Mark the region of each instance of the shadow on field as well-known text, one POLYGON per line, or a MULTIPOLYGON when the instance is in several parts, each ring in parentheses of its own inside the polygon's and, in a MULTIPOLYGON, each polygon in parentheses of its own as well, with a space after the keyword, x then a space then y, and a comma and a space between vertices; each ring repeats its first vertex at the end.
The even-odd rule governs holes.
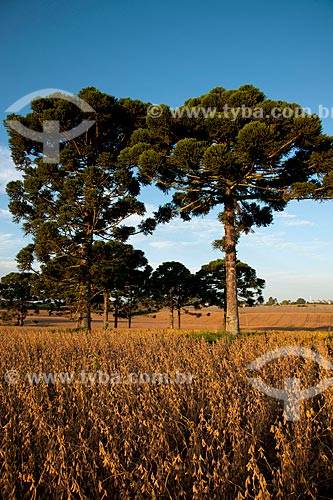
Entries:
POLYGON ((254 329, 257 331, 300 331, 307 332, 326 331, 330 332, 329 331, 333 330, 333 325, 329 325, 329 326, 307 327, 284 326, 278 327, 271 326, 267 327, 258 327, 254 329))

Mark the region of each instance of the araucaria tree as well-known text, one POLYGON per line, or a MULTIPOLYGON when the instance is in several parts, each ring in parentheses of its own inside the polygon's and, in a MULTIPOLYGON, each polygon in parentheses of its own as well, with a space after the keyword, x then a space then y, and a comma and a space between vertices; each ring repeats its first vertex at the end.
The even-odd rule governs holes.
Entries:
POLYGON ((143 251, 134 249, 132 245, 122 243, 122 242, 113 241, 106 243, 102 241, 96 241, 93 247, 93 264, 92 269, 94 296, 103 295, 104 309, 104 328, 108 328, 109 318, 109 303, 111 298, 114 320, 114 327, 118 328, 118 320, 120 315, 125 316, 128 320, 128 326, 131 327, 132 318, 136 309, 144 300, 148 293, 149 279, 152 269, 148 264, 143 251))
POLYGON ((94 88, 85 88, 77 95, 94 110, 84 111, 58 94, 45 98, 34 99, 31 104, 31 112, 24 116, 11 115, 8 119, 18 121, 30 130, 43 131, 47 122, 59 123, 62 132, 59 156, 56 163, 47 161, 42 143, 26 138, 12 128, 8 128, 12 157, 17 167, 23 174, 23 180, 10 182, 7 186, 7 193, 10 199, 9 208, 17 223, 22 222, 25 233, 33 236, 33 253, 41 263, 45 263, 52 259, 76 259, 77 274, 80 278, 79 305, 79 326, 91 329, 92 253, 94 240, 101 238, 125 240, 137 230, 149 233, 155 227, 156 221, 148 218, 137 229, 121 224, 132 214, 145 215, 145 205, 137 199, 140 192, 140 183, 133 169, 119 165, 118 158, 136 128, 145 125, 146 107, 142 102, 125 99, 119 100, 94 88), (92 126, 76 138, 67 140, 65 132, 77 127, 85 120, 94 121, 92 126))
POLYGON ((163 262, 153 273, 151 279, 151 291, 152 297, 158 307, 167 307, 170 312, 170 328, 174 329, 174 314, 176 310, 178 320, 177 324, 179 329, 181 328, 181 310, 187 305, 191 304, 195 294, 194 289, 194 281, 193 276, 191 273, 182 263, 173 261, 171 262, 163 262))
POLYGON ((316 188, 320 194, 320 179, 318 175, 324 165, 323 175, 327 181, 331 154, 331 141, 321 133, 321 124, 317 115, 304 115, 298 105, 267 99, 261 91, 249 84, 228 92, 223 88, 215 88, 207 94, 187 101, 182 108, 172 112, 166 105, 161 107, 162 114, 156 118, 152 116, 147 122, 148 128, 133 132, 131 147, 121 153, 122 164, 139 166, 142 177, 148 182, 155 182, 163 190, 174 189, 173 201, 184 219, 206 214, 214 207, 220 207, 219 219, 224 227, 224 237, 214 244, 225 252, 226 277, 226 332, 237 336, 239 332, 236 269, 236 244, 241 233, 248 233, 254 226, 267 226, 273 221, 273 212, 283 210, 290 198, 303 196, 316 188), (294 183, 298 183, 298 194, 293 187, 294 183), (316 182, 308 184, 311 179, 316 182))
MULTIPOLYGON (((197 294, 201 304, 209 306, 216 305, 224 310, 224 327, 225 325, 225 315, 227 307, 226 294, 226 265, 224 259, 217 259, 202 266, 200 270, 196 273, 196 282, 197 294)), ((264 303, 262 292, 265 286, 265 280, 257 277, 255 269, 244 263, 238 260, 236 264, 237 288, 238 302, 248 306, 252 306, 258 304, 264 303)))
POLYGON ((0 287, 0 298, 7 309, 13 313, 17 320, 17 326, 23 326, 28 310, 32 305, 34 286, 37 282, 37 277, 31 273, 17 273, 13 272, 1 278, 0 287))

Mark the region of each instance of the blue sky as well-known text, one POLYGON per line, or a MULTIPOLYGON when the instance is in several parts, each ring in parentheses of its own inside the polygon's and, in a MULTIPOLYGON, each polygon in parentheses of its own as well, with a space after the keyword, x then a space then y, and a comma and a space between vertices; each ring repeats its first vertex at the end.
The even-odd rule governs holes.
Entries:
MULTIPOLYGON (((203 2, 185 0, 164 2, 119 0, 100 0, 94 3, 87 0, 13 0, 0 6, 0 36, 2 76, 0 82, 0 117, 2 122, 10 105, 25 95, 43 88, 56 88, 75 93, 84 87, 92 85, 117 97, 132 97, 155 103, 165 103, 175 107, 182 104, 189 97, 200 95, 217 86, 236 88, 247 83, 257 86, 270 98, 296 102, 317 112, 320 105, 330 108, 330 116, 322 120, 324 132, 333 136, 332 53, 333 43, 333 0, 326 0, 230 2, 210 0, 203 2)), ((265 296, 294 299, 301 296, 307 299, 333 299, 332 220, 332 201, 322 203, 292 202, 284 213, 277 216, 273 225, 241 238, 238 250, 239 258, 254 267, 267 284, 265 296)), ((144 250, 154 268, 165 260, 180 260, 194 272, 203 264, 220 257, 220 253, 211 249, 211 242, 221 237, 222 228, 216 219, 216 211, 207 217, 184 224, 177 220, 160 228, 150 237, 136 236, 131 243, 144 250)), ((6 182, 18 176, 10 160, 6 131, 0 125, 0 276, 15 269, 15 254, 27 242, 18 226, 12 223, 4 190, 6 182)), ((142 196, 150 211, 160 202, 160 196, 154 189, 146 189, 142 196)))

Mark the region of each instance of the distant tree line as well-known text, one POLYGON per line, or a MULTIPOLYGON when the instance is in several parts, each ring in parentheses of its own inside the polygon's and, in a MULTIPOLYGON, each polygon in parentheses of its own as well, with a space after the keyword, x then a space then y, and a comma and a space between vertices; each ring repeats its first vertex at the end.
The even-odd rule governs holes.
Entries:
POLYGON ((270 296, 266 302, 265 305, 272 306, 283 305, 281 306, 292 305, 296 305, 300 306, 310 304, 327 304, 329 305, 333 303, 333 300, 322 300, 314 301, 312 300, 308 301, 304 298, 300 297, 294 301, 293 301, 289 299, 285 299, 280 302, 277 299, 270 296))
MULTIPOLYGON (((32 272, 34 261, 39 263, 45 275, 58 274, 60 280, 56 288, 61 295, 66 287, 67 302, 78 308, 81 327, 91 330, 91 313, 95 299, 103 294, 105 305, 110 292, 115 309, 121 312, 126 306, 129 317, 136 306, 137 296, 145 286, 145 276, 139 284, 137 272, 148 272, 144 264, 136 268, 126 284, 126 301, 112 288, 106 274, 98 277, 98 259, 108 258, 99 242, 125 243, 132 234, 151 234, 158 224, 169 222, 174 217, 179 216, 184 220, 207 214, 217 206, 220 211, 218 217, 225 234, 213 244, 224 253, 226 332, 239 335, 238 296, 241 291, 237 269, 237 243, 241 235, 272 223, 274 211, 282 211, 290 200, 308 198, 319 200, 333 197, 333 139, 323 134, 318 116, 298 114, 299 105, 269 99, 258 89, 248 84, 233 91, 217 87, 204 95, 186 100, 176 118, 167 105, 155 109, 150 104, 128 98, 118 99, 91 87, 81 90, 77 96, 90 105, 88 113, 57 94, 33 100, 29 114, 8 116, 7 126, 12 157, 24 180, 8 182, 9 209, 16 223, 22 223, 24 234, 32 236, 33 244, 20 252, 19 259, 21 271, 32 272), (42 133, 45 123, 54 120, 60 123, 62 132, 73 129, 87 119, 95 123, 85 133, 73 140, 67 140, 63 132, 58 163, 47 163, 42 144, 23 136, 8 124, 15 120, 25 127, 42 133), (171 193, 169 201, 154 212, 152 217, 145 218, 145 206, 139 199, 141 187, 153 183, 166 194, 171 193), (228 115, 227 109, 251 109, 247 116, 241 113, 228 115), (215 115, 207 118, 199 111, 203 108, 215 109, 215 115), (189 118, 186 107, 199 110, 196 118, 189 118), (137 226, 130 223, 132 214, 138 216, 141 221, 137 226), (283 111, 277 119, 271 111, 277 106, 283 111), (264 112, 259 115, 254 112, 259 106, 264 112), (73 284, 79 285, 73 296, 73 284)), ((122 276, 116 276, 119 290, 125 286, 122 276)), ((178 312, 179 306, 168 297, 169 303, 178 312)), ((109 272, 113 273, 111 262, 109 272)))
MULTIPOLYGON (((127 319, 129 328, 132 324, 132 319, 134 315, 156 312, 166 307, 170 313, 170 328, 181 328, 181 317, 183 313, 196 314, 190 311, 214 305, 226 312, 226 269, 225 260, 219 259, 202 266, 198 273, 192 273, 182 263, 173 261, 163 263, 153 271, 142 251, 134 249, 132 245, 114 241, 108 242, 98 241, 93 244, 93 265, 91 269, 92 284, 91 289, 91 310, 103 314, 105 329, 109 326, 118 327, 119 318, 127 319), (110 312, 114 318, 111 326, 110 312)), ((10 313, 18 325, 22 325, 29 309, 48 309, 50 316, 53 312, 66 313, 73 319, 77 319, 78 326, 82 325, 80 305, 81 282, 80 269, 75 264, 75 259, 64 257, 60 259, 54 258, 41 266, 40 270, 32 272, 23 271, 9 274, 1 278, 0 289, 0 305, 10 313)), ((239 305, 253 306, 264 302, 262 293, 266 282, 257 276, 255 270, 248 265, 238 261, 237 267, 239 305)), ((27 249, 23 251, 26 256, 27 249)))

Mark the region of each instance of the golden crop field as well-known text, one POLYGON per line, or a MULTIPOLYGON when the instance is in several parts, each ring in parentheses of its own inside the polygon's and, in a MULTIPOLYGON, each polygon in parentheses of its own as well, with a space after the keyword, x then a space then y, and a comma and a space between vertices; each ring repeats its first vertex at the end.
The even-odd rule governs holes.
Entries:
MULTIPOLYGON (((189 331, 175 333, 165 330, 104 332, 48 331, 2 327, 0 335, 0 442, 0 494, 3 499, 110 500, 187 499, 205 500, 258 499, 333 499, 333 389, 328 388, 315 397, 302 401, 299 421, 286 421, 283 415, 283 401, 268 396, 251 386, 247 377, 254 375, 246 367, 258 357, 281 346, 299 346, 309 348, 332 362, 332 338, 328 333, 302 332, 256 334, 231 341, 225 339, 215 343, 192 337, 189 331)), ((307 357, 288 356, 268 363, 256 374, 269 385, 282 389, 286 378, 299 377, 303 387, 311 387, 330 375, 330 371, 307 357)))

